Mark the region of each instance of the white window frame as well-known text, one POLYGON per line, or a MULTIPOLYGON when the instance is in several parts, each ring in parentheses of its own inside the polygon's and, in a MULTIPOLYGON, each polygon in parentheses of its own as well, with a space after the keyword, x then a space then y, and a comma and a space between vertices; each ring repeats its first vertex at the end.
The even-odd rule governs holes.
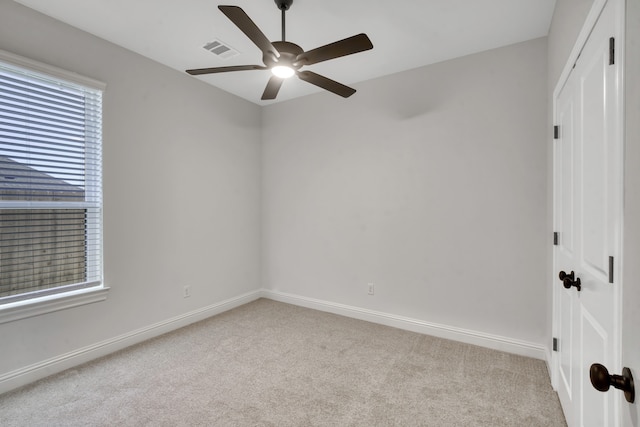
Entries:
MULTIPOLYGON (((96 286, 25 299, 0 305, 0 324, 92 303, 106 300, 109 288, 104 283, 102 260, 102 248, 100 248, 100 284, 96 286)), ((0 60, 13 65, 68 82, 77 84, 104 92, 106 84, 102 82, 59 68, 45 64, 4 51, 0 49, 0 60)), ((98 232, 103 235, 102 226, 98 232)), ((7 208, 10 202, 2 205, 7 208)), ((60 204, 55 207, 60 209, 60 204)))

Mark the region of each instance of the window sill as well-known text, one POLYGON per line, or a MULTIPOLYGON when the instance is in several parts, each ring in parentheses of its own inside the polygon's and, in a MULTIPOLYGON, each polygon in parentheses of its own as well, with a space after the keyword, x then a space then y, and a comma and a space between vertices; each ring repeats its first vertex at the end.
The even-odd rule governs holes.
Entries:
POLYGON ((7 304, 0 307, 0 324, 27 318, 84 305, 106 300, 109 289, 108 287, 99 287, 93 288, 83 289, 62 294, 53 295, 7 304))

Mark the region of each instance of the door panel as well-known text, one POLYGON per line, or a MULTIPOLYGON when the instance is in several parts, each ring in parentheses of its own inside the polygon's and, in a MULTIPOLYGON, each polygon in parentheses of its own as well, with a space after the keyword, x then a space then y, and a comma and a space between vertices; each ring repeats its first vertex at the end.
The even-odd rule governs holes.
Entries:
POLYGON ((560 191, 556 206, 558 210, 560 223, 558 225, 558 230, 562 230, 560 234, 559 250, 564 252, 564 256, 572 257, 574 253, 574 233, 572 228, 574 213, 574 185, 573 172, 575 160, 574 159, 574 147, 575 143, 574 138, 574 98, 571 93, 564 93, 571 90, 570 86, 561 94, 562 108, 559 121, 561 132, 561 143, 558 150, 560 170, 565 172, 557 174, 557 179, 560 180, 559 187, 560 191))
MULTIPOLYGON (((606 420, 610 419, 609 408, 609 400, 607 394, 598 391, 591 387, 588 376, 583 375, 581 380, 585 383, 582 386, 583 394, 581 406, 588 409, 583 416, 581 426, 604 426, 609 425, 606 420)), ((598 364, 597 360, 602 360, 606 357, 605 350, 609 344, 608 342, 606 330, 599 324, 595 318, 585 311, 581 317, 581 328, 582 332, 581 341, 584 343, 591 343, 591 348, 583 348, 581 351, 585 353, 585 357, 592 359, 598 364)))
MULTIPOLYGON (((577 115, 577 97, 574 88, 573 80, 569 80, 556 101, 557 122, 560 132, 554 148, 554 181, 555 195, 554 206, 555 228, 559 234, 558 245, 555 251, 555 263, 554 276, 558 279, 558 272, 562 270, 569 274, 573 266, 573 261, 576 257, 575 226, 575 167, 577 161, 575 154, 576 136, 575 127, 577 115)), ((560 383, 557 388, 558 394, 569 426, 575 425, 578 405, 575 396, 578 389, 575 382, 579 374, 577 363, 576 332, 576 314, 577 302, 573 295, 574 291, 565 289, 560 281, 555 281, 554 286, 557 302, 560 308, 559 315, 555 317, 559 323, 556 327, 559 340, 558 354, 560 383)))
POLYGON ((562 337, 561 346, 559 350, 560 356, 560 376, 564 386, 562 390, 566 393, 566 396, 561 396, 569 405, 572 399, 573 379, 572 369, 574 365, 572 362, 574 357, 573 352, 574 345, 572 337, 573 323, 574 316, 571 295, 567 292, 561 292, 561 306, 566 307, 562 312, 560 318, 560 336, 562 337))
POLYGON ((601 363, 618 371, 618 353, 610 339, 616 332, 615 322, 614 285, 608 282, 608 256, 619 256, 619 250, 616 245, 617 234, 615 228, 620 223, 621 209, 616 203, 615 193, 622 190, 616 187, 618 182, 612 161, 618 153, 617 145, 621 142, 615 130, 617 109, 616 88, 617 68, 609 64, 609 38, 615 35, 615 2, 611 1, 605 7, 601 16, 583 50, 574 72, 579 79, 579 93, 581 109, 578 170, 577 187, 579 211, 576 220, 580 227, 579 236, 581 244, 575 259, 575 269, 582 281, 582 291, 574 296, 579 300, 581 318, 580 355, 579 359, 581 400, 580 410, 582 426, 615 426, 617 415, 614 411, 618 394, 597 392, 591 385, 588 373, 592 363, 601 363))
POLYGON ((593 274, 605 276, 608 265, 608 234, 607 224, 608 210, 610 206, 608 194, 607 163, 607 145, 606 122, 607 118, 605 114, 608 64, 608 38, 604 37, 603 40, 593 41, 597 46, 586 45, 584 53, 589 62, 577 66, 576 73, 580 73, 581 81, 580 88, 581 92, 583 121, 581 144, 582 152, 581 160, 582 204, 581 208, 582 220, 582 228, 581 232, 583 240, 582 262, 585 268, 591 269, 593 274))

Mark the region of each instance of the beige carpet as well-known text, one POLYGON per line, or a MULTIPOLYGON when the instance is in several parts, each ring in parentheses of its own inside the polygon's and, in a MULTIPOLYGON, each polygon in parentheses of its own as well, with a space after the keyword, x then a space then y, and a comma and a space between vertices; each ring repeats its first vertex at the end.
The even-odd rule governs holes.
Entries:
POLYGON ((556 394, 551 388, 544 362, 262 299, 182 329, 0 396, 0 426, 451 426, 566 426, 556 394))

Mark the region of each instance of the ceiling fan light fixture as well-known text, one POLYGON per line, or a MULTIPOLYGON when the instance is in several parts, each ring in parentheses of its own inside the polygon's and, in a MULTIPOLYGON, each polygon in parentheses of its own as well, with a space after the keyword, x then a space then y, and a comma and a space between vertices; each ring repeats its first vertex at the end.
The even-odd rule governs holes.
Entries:
POLYGON ((278 65, 271 68, 271 73, 277 77, 285 79, 291 77, 295 74, 295 70, 292 68, 288 66, 284 65, 278 65))

